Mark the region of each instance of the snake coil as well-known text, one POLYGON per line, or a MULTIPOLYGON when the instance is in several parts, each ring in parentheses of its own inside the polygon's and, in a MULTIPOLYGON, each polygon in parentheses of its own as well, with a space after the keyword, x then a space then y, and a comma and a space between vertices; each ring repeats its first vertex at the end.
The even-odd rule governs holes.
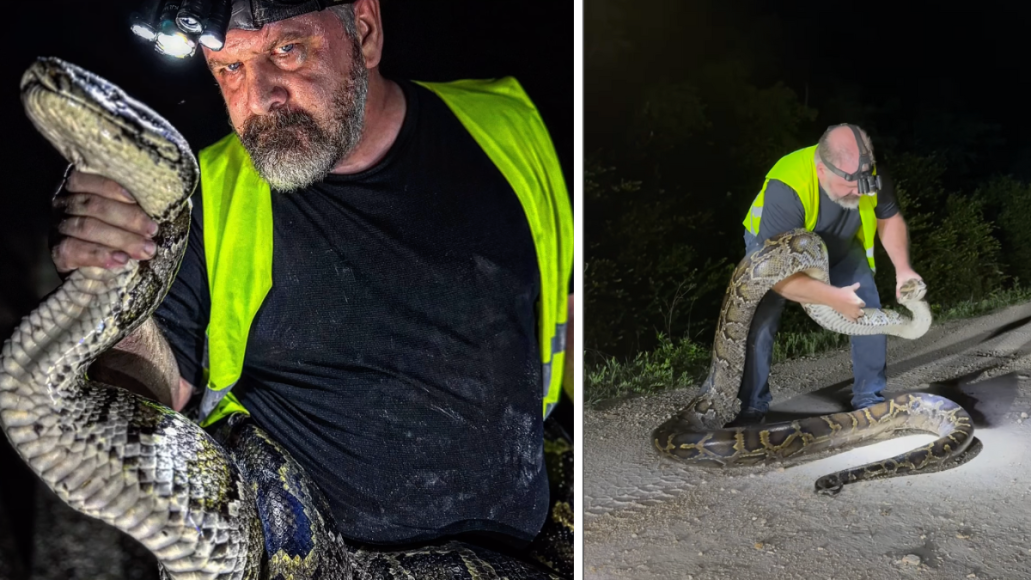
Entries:
MULTIPOLYGON (((722 466, 745 465, 774 462, 810 453, 880 440, 902 431, 924 431, 938 436, 938 440, 888 459, 822 476, 814 484, 818 494, 836 495, 846 483, 948 469, 968 460, 980 449, 971 447, 974 429, 969 414, 954 401, 928 393, 906 393, 860 410, 832 414, 779 423, 723 428, 737 415, 741 403, 737 396, 744 368, 745 346, 754 313, 761 298, 778 282, 799 272, 828 283, 828 262, 826 246, 818 235, 800 228, 769 238, 761 248, 746 256, 734 270, 721 307, 709 374, 697 395, 685 407, 653 431, 651 440, 660 454, 686 462, 722 466)), ((910 280, 902 286, 900 303, 912 312, 911 318, 891 310, 864 308, 864 315, 854 323, 827 306, 802 304, 809 317, 828 330, 853 335, 888 334, 913 339, 921 336, 929 329, 932 317, 929 306, 923 299, 927 290, 922 280, 910 280)))

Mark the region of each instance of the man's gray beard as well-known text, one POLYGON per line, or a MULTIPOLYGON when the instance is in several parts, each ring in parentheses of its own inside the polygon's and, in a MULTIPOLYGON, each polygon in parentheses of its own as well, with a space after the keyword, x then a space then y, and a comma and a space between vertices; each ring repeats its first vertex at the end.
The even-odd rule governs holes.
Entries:
POLYGON ((308 112, 299 110, 273 110, 267 114, 249 119, 238 134, 258 173, 277 191, 292 191, 307 187, 324 179, 338 162, 349 154, 358 144, 362 134, 367 93, 367 70, 359 48, 350 74, 333 96, 333 113, 328 122, 321 124, 308 112))
POLYGON ((828 196, 833 202, 846 209, 851 210, 857 209, 859 207, 860 199, 859 197, 853 197, 835 198, 828 195, 828 196))

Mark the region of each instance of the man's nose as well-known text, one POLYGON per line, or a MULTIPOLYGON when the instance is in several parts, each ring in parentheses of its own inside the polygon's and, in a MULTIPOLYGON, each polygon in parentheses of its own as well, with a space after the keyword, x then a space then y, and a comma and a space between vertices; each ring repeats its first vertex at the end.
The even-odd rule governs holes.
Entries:
POLYGON ((251 112, 257 115, 265 115, 273 109, 285 105, 289 97, 289 91, 285 88, 280 74, 270 64, 258 63, 253 66, 248 79, 248 105, 251 112))

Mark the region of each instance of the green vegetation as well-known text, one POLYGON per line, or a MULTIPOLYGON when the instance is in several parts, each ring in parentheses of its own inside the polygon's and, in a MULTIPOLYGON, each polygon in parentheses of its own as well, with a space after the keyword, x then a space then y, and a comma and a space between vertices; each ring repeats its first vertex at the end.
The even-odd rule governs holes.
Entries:
POLYGON ((658 347, 652 350, 639 352, 631 359, 621 362, 614 358, 605 358, 585 371, 585 381, 584 402, 589 406, 606 399, 659 392, 669 389, 681 388, 696 384, 706 376, 711 355, 708 349, 692 341, 685 339, 674 341, 660 334, 658 347))
MULTIPOLYGON (((638 352, 630 359, 621 361, 614 357, 599 358, 585 367, 584 394, 585 405, 591 406, 605 400, 630 396, 650 394, 699 384, 707 376, 712 354, 707 346, 687 339, 673 340, 661 333, 656 338, 658 346, 651 350, 638 352)), ((820 354, 833 349, 848 347, 848 337, 819 328, 803 330, 779 330, 774 349, 774 362, 820 354)), ((1011 305, 1031 301, 1031 289, 1017 287, 995 291, 978 300, 965 300, 943 309, 939 304, 931 305, 937 323, 984 315, 1011 305)), ((785 321, 790 315, 789 309, 785 314, 785 321)))

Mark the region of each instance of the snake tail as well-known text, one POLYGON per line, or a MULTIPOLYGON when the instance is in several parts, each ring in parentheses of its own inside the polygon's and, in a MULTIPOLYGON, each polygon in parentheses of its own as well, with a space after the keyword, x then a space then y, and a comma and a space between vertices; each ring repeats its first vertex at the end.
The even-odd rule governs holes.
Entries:
POLYGON ((923 471, 932 472, 947 467, 966 451, 973 441, 973 425, 969 413, 958 404, 946 398, 925 393, 903 394, 852 414, 863 414, 865 421, 876 423, 888 423, 895 429, 921 431, 939 436, 938 438, 924 446, 902 453, 890 458, 843 470, 820 477, 815 484, 816 492, 823 495, 837 495, 844 485, 860 481, 901 476, 923 471))

